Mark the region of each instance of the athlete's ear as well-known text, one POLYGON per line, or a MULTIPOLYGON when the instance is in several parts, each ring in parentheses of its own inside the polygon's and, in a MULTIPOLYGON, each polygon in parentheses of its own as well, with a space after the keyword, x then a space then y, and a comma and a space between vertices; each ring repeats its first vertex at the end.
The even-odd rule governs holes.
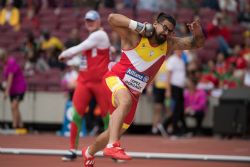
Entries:
POLYGON ((153 25, 153 26, 156 30, 157 24, 157 22, 154 22, 153 25))

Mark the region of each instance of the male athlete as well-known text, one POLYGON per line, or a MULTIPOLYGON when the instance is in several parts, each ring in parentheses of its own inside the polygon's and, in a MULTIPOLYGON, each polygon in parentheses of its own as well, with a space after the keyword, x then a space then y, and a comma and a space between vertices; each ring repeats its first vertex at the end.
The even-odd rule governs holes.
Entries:
POLYGON ((121 43, 122 53, 120 61, 115 65, 114 65, 110 71, 106 73, 103 79, 103 84, 105 88, 107 97, 109 101, 110 120, 108 129, 98 136, 94 144, 82 150, 82 154, 84 159, 84 163, 85 167, 94 167, 94 156, 96 152, 103 149, 104 156, 122 160, 130 160, 131 158, 120 146, 120 137, 132 123, 139 97, 145 87, 151 82, 164 61, 167 55, 174 50, 180 50, 195 49, 203 46, 205 39, 200 23, 197 20, 187 25, 193 36, 180 38, 174 36, 174 30, 176 23, 174 18, 164 13, 160 13, 153 24, 146 23, 144 24, 130 19, 123 15, 117 14, 109 14, 108 21, 114 31, 115 31, 121 36, 121 43))
POLYGON ((105 93, 103 92, 102 83, 102 78, 108 70, 109 58, 109 54, 110 42, 108 36, 106 32, 102 30, 101 25, 101 20, 98 11, 91 10, 86 13, 84 18, 85 22, 85 28, 89 31, 89 35, 87 39, 78 45, 70 48, 64 51, 60 54, 58 60, 63 61, 71 58, 74 56, 81 54, 82 58, 79 71, 79 76, 77 81, 77 85, 73 97, 73 102, 74 110, 70 131, 70 154, 64 156, 61 160, 68 161, 74 160, 77 157, 76 152, 78 145, 79 133, 81 132, 82 122, 82 118, 88 106, 93 95, 97 102, 100 107, 103 118, 106 114, 108 107, 104 97, 105 93))

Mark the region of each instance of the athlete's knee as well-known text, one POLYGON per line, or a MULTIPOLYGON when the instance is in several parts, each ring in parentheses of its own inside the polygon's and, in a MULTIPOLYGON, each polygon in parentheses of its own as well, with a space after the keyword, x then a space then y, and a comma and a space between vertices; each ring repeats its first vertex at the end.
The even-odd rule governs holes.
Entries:
POLYGON ((79 114, 77 115, 83 116, 86 108, 80 103, 78 102, 79 103, 73 102, 74 110, 79 114))

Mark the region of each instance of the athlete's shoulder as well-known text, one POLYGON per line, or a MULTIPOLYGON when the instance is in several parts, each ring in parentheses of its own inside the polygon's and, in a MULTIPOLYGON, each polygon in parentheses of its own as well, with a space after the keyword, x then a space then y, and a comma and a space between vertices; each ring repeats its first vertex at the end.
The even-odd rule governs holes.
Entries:
POLYGON ((98 39, 108 38, 108 34, 103 30, 98 30, 96 31, 91 33, 89 36, 90 37, 98 39))
POLYGON ((95 31, 90 34, 91 35, 107 35, 106 31, 102 29, 95 31))

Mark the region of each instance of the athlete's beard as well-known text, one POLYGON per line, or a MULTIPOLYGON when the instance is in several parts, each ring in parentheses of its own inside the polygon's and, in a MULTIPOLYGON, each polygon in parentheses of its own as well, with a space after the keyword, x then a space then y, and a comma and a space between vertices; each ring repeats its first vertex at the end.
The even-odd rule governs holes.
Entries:
POLYGON ((165 42, 167 38, 166 35, 158 34, 155 33, 155 39, 157 43, 158 45, 159 43, 159 45, 164 43, 165 42))

